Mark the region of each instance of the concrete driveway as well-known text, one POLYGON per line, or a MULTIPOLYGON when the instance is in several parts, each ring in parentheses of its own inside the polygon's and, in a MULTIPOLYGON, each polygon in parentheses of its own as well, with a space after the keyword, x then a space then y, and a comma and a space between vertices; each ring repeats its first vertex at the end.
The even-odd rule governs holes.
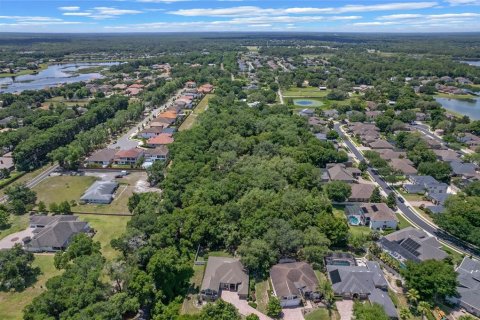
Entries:
POLYGON ((337 309, 340 315, 340 319, 343 320, 349 320, 353 319, 353 300, 345 300, 341 301, 337 301, 336 304, 337 309))
POLYGON ((33 236, 33 232, 34 228, 32 228, 28 227, 28 228, 22 231, 11 234, 0 240, 0 250, 3 249, 9 249, 13 247, 16 243, 18 243, 22 244, 22 239, 28 236, 31 237, 33 236))
POLYGON ((303 320, 304 318, 302 311, 303 307, 297 307, 295 308, 286 308, 282 309, 283 315, 283 320, 303 320))
MULTIPOLYGON (((271 318, 262 313, 250 306, 249 306, 247 301, 239 299, 238 295, 236 292, 226 291, 222 291, 221 294, 221 298, 225 301, 232 304, 233 305, 238 309, 240 314, 247 316, 251 314, 256 314, 259 318, 261 320, 272 320, 271 318)), ((302 318, 299 319, 303 319, 303 316, 302 318)))

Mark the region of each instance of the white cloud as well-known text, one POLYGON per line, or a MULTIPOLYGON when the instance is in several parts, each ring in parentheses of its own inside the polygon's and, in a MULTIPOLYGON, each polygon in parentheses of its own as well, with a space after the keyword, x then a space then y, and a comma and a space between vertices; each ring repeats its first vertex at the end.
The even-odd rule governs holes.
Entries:
POLYGON ((352 25, 357 26, 381 26, 397 24, 395 22, 391 22, 387 21, 388 22, 382 22, 376 21, 374 22, 363 22, 355 23, 352 25))
POLYGON ((466 19, 480 18, 480 13, 449 13, 445 14, 402 14, 386 15, 378 17, 377 20, 397 20, 428 19, 432 20, 439 19, 449 19, 468 18, 466 19))
POLYGON ((139 14, 144 12, 140 10, 120 9, 112 7, 94 7, 93 9, 89 9, 82 12, 64 12, 63 15, 66 16, 91 17, 90 18, 99 20, 104 19, 109 19, 117 17, 122 15, 135 14, 139 14))
POLYGON ((0 16, 0 19, 4 19, 20 21, 27 21, 46 22, 54 22, 63 21, 62 19, 50 17, 38 16, 0 16))
POLYGON ((444 0, 451 5, 455 6, 458 5, 480 5, 480 0, 444 0))
POLYGON ((65 16, 90 16, 93 14, 89 12, 66 12, 62 14, 65 16))
POLYGON ((65 6, 57 8, 62 11, 77 11, 81 8, 78 6, 65 6))
POLYGON ((437 6, 439 2, 404 2, 400 3, 392 3, 369 5, 346 5, 338 8, 328 7, 324 8, 308 7, 275 8, 261 8, 257 6, 241 6, 225 8, 204 8, 184 9, 169 11, 170 14, 193 17, 194 16, 225 17, 251 16, 254 15, 273 15, 296 14, 336 14, 360 12, 385 11, 398 10, 413 10, 431 8, 437 6))

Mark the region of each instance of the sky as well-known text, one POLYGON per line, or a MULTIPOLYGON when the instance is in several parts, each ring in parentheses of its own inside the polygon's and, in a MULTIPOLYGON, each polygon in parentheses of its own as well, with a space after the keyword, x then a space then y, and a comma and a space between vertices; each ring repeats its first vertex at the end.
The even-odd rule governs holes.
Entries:
POLYGON ((105 0, 0 0, 0 32, 50 32, 54 33, 79 32, 111 33, 136 32, 226 32, 230 31, 255 32, 405 32, 480 32, 480 0, 420 0, 416 1, 386 0, 289 0, 105 0))

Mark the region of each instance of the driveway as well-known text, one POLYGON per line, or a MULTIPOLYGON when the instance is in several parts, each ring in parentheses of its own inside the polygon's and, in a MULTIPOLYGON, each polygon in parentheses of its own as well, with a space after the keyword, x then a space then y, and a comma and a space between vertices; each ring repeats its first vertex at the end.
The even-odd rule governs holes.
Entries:
POLYGON ((32 237, 34 228, 32 228, 28 227, 28 228, 22 231, 11 234, 0 240, 0 250, 3 249, 9 249, 13 247, 16 243, 18 243, 22 244, 22 239, 28 236, 28 237, 32 237))
POLYGON ((353 319, 353 300, 345 300, 341 301, 337 301, 336 304, 337 309, 340 315, 340 319, 343 320, 349 320, 353 319))
MULTIPOLYGON (((262 313, 250 306, 249 306, 247 301, 239 299, 238 295, 236 292, 226 291, 222 291, 221 294, 221 298, 225 301, 232 304, 233 305, 237 308, 242 315, 247 316, 251 314, 256 314, 259 318, 261 320, 272 320, 271 318, 262 313)), ((301 318, 296 318, 299 319, 303 319, 303 317, 301 318)))
POLYGON ((304 318, 302 311, 303 307, 297 307, 295 308, 286 308, 282 309, 283 314, 283 318, 281 319, 288 320, 303 320, 304 318))

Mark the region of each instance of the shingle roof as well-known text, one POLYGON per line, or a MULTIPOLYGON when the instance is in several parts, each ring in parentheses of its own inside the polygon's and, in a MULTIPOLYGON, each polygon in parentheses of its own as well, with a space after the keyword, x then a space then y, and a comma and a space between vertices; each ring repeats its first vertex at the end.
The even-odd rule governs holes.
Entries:
POLYGON ((348 201, 352 201, 352 199, 369 199, 374 191, 375 187, 373 184, 350 184, 351 188, 351 194, 348 201))
POLYGON ((457 269, 458 275, 457 279, 459 283, 457 287, 457 291, 459 295, 459 299, 462 304, 466 304, 474 307, 478 310, 480 310, 480 262, 467 257, 465 257, 460 265, 457 269))
POLYGON ((118 186, 118 183, 114 181, 96 181, 88 188, 84 194, 80 199, 84 201, 106 201, 110 202, 113 198, 113 194, 115 190, 118 186))
POLYGON ((113 160, 117 151, 118 150, 110 149, 102 149, 100 150, 99 150, 94 153, 89 157, 87 159, 88 162, 108 162, 113 160))
POLYGON ((294 295, 301 296, 301 290, 304 292, 315 292, 318 290, 319 282, 312 267, 307 262, 293 262, 289 263, 279 264, 273 266, 270 271, 270 275, 275 294, 279 297, 296 296, 294 295))
POLYGON ((238 294, 247 294, 248 292, 249 277, 239 259, 224 257, 208 257, 207 265, 202 283, 201 290, 205 290, 210 289, 218 292, 220 287, 220 283, 230 283, 241 284, 238 289, 238 294))
MULTIPOLYGON (((85 230, 88 226, 88 222, 77 221, 78 217, 76 216, 61 216, 58 218, 52 216, 51 222, 42 228, 38 228, 34 231, 35 233, 30 242, 26 244, 27 249, 31 249, 51 247, 64 248, 72 236, 85 230)), ((48 218, 43 218, 39 217, 35 220, 48 220, 48 218)))

